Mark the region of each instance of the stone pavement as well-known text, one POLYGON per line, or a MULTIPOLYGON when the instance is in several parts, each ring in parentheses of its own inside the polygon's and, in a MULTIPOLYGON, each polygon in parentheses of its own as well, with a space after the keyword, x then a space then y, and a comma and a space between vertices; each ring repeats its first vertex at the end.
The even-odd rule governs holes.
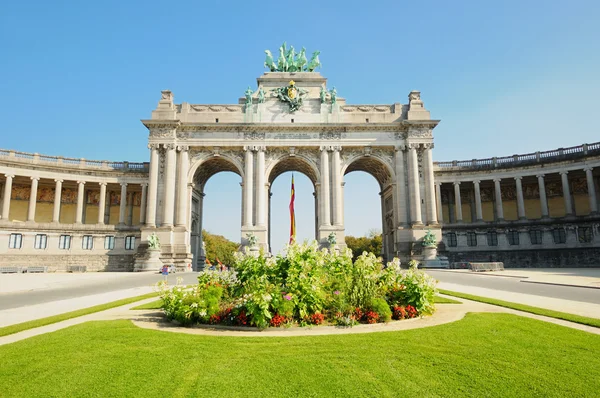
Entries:
POLYGON ((0 274, 0 294, 21 292, 45 289, 58 289, 76 285, 82 286, 100 283, 110 283, 116 280, 121 280, 125 278, 135 278, 139 276, 139 273, 118 272, 91 272, 89 273, 60 273, 6 274, 0 274))

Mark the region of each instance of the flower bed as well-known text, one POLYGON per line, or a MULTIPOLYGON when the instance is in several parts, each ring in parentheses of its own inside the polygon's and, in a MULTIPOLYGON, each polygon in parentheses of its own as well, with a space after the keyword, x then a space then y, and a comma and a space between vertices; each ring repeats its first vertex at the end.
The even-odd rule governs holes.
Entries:
POLYGON ((318 249, 317 242, 310 244, 296 244, 288 246, 285 255, 267 258, 261 254, 257 257, 246 253, 236 253, 234 268, 232 272, 205 271, 199 275, 197 285, 186 288, 182 286, 168 287, 164 281, 160 285, 163 308, 167 317, 184 325, 201 324, 216 324, 236 326, 277 327, 297 325, 301 326, 326 324, 350 326, 360 323, 374 323, 411 318, 432 314, 434 310, 435 280, 416 268, 402 270, 398 258, 384 266, 373 254, 364 253, 353 262, 350 250, 338 253, 318 249))

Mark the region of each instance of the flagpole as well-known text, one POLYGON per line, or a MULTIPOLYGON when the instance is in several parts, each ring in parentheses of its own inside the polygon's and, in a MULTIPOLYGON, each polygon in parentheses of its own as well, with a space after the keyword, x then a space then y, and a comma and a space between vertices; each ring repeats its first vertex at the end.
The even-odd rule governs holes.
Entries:
POLYGON ((295 210, 294 206, 295 198, 294 175, 292 172, 291 189, 291 195, 289 207, 290 215, 290 235, 289 244, 295 243, 296 233, 295 210))

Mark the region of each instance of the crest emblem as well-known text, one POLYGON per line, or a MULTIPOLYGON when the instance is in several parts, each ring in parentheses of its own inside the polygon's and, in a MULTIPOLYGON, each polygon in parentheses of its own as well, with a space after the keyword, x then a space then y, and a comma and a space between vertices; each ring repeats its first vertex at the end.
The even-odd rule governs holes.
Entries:
POLYGON ((278 88, 271 90, 274 96, 278 97, 281 101, 289 103, 290 109, 290 113, 293 113, 301 107, 303 103, 303 96, 309 92, 297 87, 295 83, 292 79, 287 86, 278 88))

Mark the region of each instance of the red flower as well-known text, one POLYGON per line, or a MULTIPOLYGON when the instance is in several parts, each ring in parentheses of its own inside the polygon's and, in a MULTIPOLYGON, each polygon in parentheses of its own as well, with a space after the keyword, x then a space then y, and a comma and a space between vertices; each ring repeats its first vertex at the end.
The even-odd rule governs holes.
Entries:
POLYGON ((215 314, 214 314, 210 316, 209 320, 209 324, 216 324, 220 323, 221 319, 219 315, 215 314))
POLYGON ((287 322, 287 318, 278 314, 277 314, 273 316, 270 321, 270 326, 274 327, 278 327, 287 322))
POLYGON ((320 313, 315 313, 310 316, 310 322, 313 324, 318 325, 323 323, 324 319, 324 315, 320 313))
POLYGON ((377 323, 379 319, 379 314, 373 311, 367 311, 365 315, 367 323, 372 324, 377 323))

